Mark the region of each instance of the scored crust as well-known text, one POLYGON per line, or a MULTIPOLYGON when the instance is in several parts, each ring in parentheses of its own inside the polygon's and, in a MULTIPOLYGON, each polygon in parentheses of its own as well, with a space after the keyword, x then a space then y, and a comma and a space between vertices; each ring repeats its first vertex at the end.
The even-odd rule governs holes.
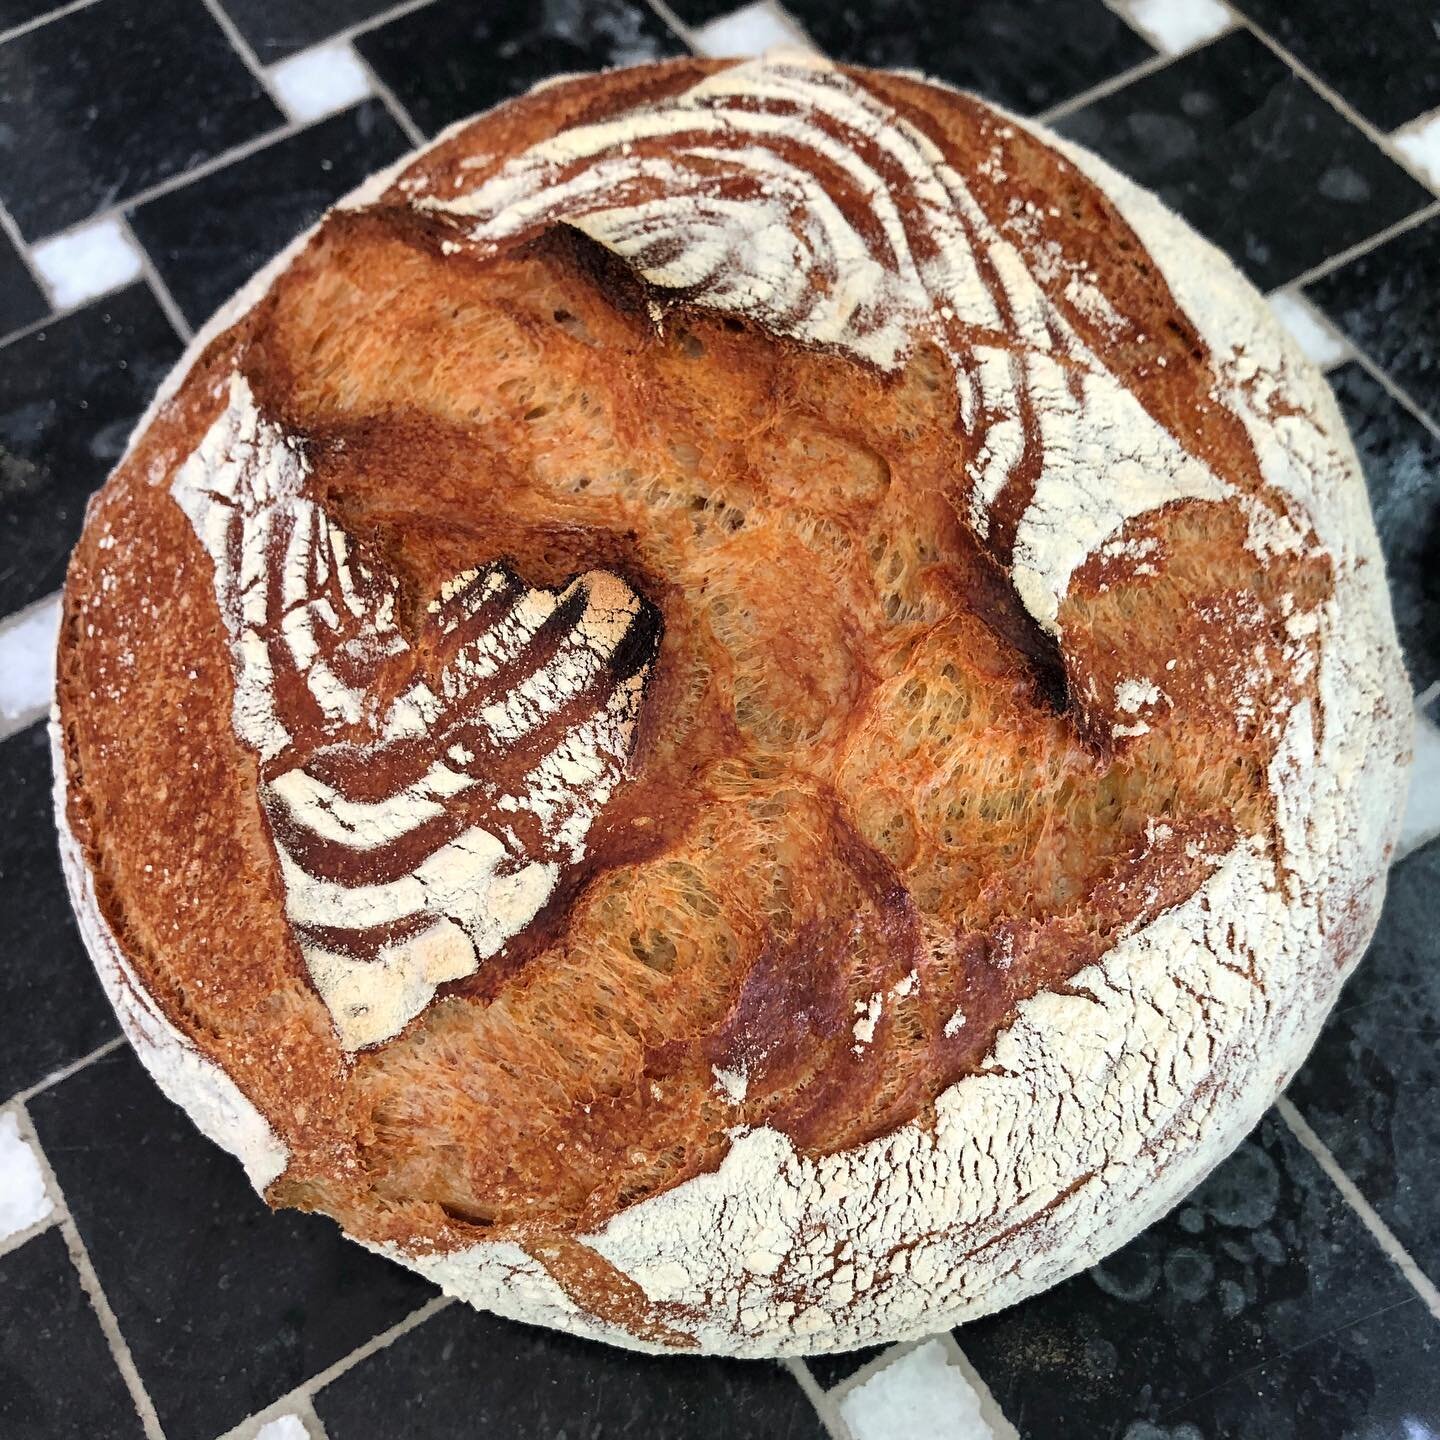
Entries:
POLYGON ((88 947, 146 1064, 274 1203, 312 1208, 478 1304, 629 1345, 769 1354, 842 1348, 949 1326, 1053 1283, 1132 1235, 1222 1157, 1289 1078, 1375 923, 1400 792, 1409 708, 1363 483, 1330 394, 1225 260, 1101 163, 970 98, 912 79, 791 58, 738 66, 686 61, 558 82, 453 130, 334 213, 198 340, 92 508, 66 584, 55 723, 62 851, 88 947), (539 720, 523 766, 494 718, 570 654, 590 667, 539 720), (482 596, 541 606, 545 641, 520 670, 482 596), (506 925, 486 929, 461 896, 512 875, 539 877, 506 925), (423 864, 476 857, 475 834, 510 847, 447 890, 423 864), (409 797, 384 851, 354 838, 395 796, 409 797), (568 752, 594 803, 531 778, 568 752), (627 619, 597 650, 582 619, 594 594, 627 619), (466 644, 501 658, 458 684, 466 644), (616 722, 583 756, 572 742, 600 714, 616 722), (330 903, 366 886, 365 925, 330 903))

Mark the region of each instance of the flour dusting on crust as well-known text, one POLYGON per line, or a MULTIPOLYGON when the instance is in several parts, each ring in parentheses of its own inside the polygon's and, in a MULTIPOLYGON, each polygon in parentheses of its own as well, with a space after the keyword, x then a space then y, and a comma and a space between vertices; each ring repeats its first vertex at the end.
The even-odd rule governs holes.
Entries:
POLYGON ((433 672, 424 672, 398 623, 398 582, 366 561, 305 488, 309 466, 299 445, 260 413, 244 377, 230 379, 228 403, 170 487, 214 564, 214 590, 232 647, 235 733, 261 760, 260 795, 280 863, 287 914, 314 982, 348 1050, 383 1042, 424 1009, 441 984, 472 974, 532 920, 552 894, 563 868, 583 859, 588 830, 624 776, 645 681, 659 638, 657 615, 621 578, 598 570, 578 577, 560 592, 529 589, 499 564, 457 575, 429 607, 424 638, 434 650, 433 672))

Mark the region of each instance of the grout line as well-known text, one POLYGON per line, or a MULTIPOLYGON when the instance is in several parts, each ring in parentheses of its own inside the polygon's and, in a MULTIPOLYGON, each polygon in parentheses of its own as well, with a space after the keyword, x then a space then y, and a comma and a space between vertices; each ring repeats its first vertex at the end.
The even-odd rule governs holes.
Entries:
MULTIPOLYGON (((113 1311, 103 1291, 84 1243, 62 1198, 60 1228, 81 1283, 94 1309, 117 1366, 141 1421, 147 1440, 164 1440, 164 1434, 152 1401, 147 1393, 113 1311)), ((42 1158, 42 1163, 48 1170, 48 1162, 42 1158)))
POLYGON ((146 248, 134 231, 126 217, 122 215, 117 222, 141 258, 141 270, 143 278, 148 282, 153 295, 182 342, 188 344, 193 337, 193 331, 146 248))
POLYGON ((788 1371, 814 1407, 825 1431, 835 1440, 852 1440, 851 1433, 840 1414, 833 1392, 826 1392, 815 1379, 803 1359, 788 1357, 779 1362, 781 1368, 788 1371))
POLYGON ((103 1290, 93 1264, 50 1163, 27 1115, 24 1122, 50 1193, 56 1204, 57 1222, 81 1285, 94 1310, 114 1360, 140 1419, 147 1440, 165 1440, 154 1405, 147 1393, 115 1315, 103 1290))
POLYGON ((405 135, 410 144, 417 149, 426 146, 428 138, 396 96, 387 82, 383 81, 368 60, 353 43, 346 41, 351 51, 370 84, 375 96, 379 99, 405 135))
POLYGON ((326 1440, 326 1431, 315 1410, 310 1396, 303 1392, 303 1387, 284 1396, 250 1415, 222 1435, 217 1440, 254 1440, 263 1427, 285 1416, 293 1416, 301 1421, 308 1440, 326 1440))
POLYGON ((1370 1233, 1389 1260, 1396 1266, 1436 1319, 1440 1321, 1440 1291, 1420 1268, 1321 1140, 1285 1094, 1276 1100, 1276 1109, 1304 1148, 1311 1154, 1370 1233))
POLYGON ((328 1440, 323 1424, 314 1408, 312 1398, 307 1395, 298 1398, 293 1407, 293 1411, 305 1426, 313 1440, 328 1440))
POLYGON ((49 287, 33 260, 29 245, 7 208, 0 203, 0 229, 9 239, 18 253, 27 272, 39 290, 47 306, 52 302, 49 287))
MULTIPOLYGON (((677 16, 665 0, 648 0, 649 8, 695 55, 703 57, 703 53, 696 37, 696 31, 677 16)), ((740 7, 746 0, 736 0, 736 9, 740 7)))
POLYGON ((322 43, 331 44, 342 41, 351 43, 358 37, 434 3, 434 0, 402 0, 387 9, 368 16, 362 20, 326 36, 322 41, 315 41, 317 45, 322 43))
POLYGON ((367 1359, 456 1302, 453 1296, 438 1295, 389 1328, 381 1332, 260 1410, 250 1415, 222 1436, 219 1440, 245 1440, 262 1424, 283 1414, 307 1407, 313 1415, 312 1397, 356 1365, 367 1359))
POLYGON ((60 1083, 124 1045, 124 1035, 117 1035, 86 1055, 52 1072, 41 1080, 11 1097, 7 1104, 24 1104, 37 1095, 60 1083))
POLYGON ((1161 52, 1081 92, 1030 118, 1036 123, 1048 125, 1082 108, 1158 71, 1211 42, 1207 40, 1200 42, 1186 50, 1169 54, 1161 52))
POLYGON ((1405 408, 1436 438, 1440 440, 1440 422, 1430 416, 1408 392, 1400 385, 1371 357, 1360 346, 1353 346, 1353 359, 1395 400, 1405 408))
MULTIPOLYGON (((74 315, 130 287, 123 286, 97 297, 93 297, 69 306, 54 310, 40 319, 0 335, 0 349, 26 338, 74 315)), ((129 285, 138 285, 141 280, 135 279, 129 285)))
POLYGON ((23 1104, 13 1103, 0 1109, 0 1113, 14 1113, 22 1141, 30 1147, 36 1158, 40 1168, 46 1196, 51 1205, 50 1212, 39 1221, 0 1240, 0 1257, 10 1254, 32 1239, 58 1226, 63 1213, 58 1190, 48 1166, 44 1161, 36 1132, 23 1104))
POLYGON ((953 1331, 946 1331, 940 1339, 951 1365, 961 1373, 979 1401, 982 1421, 987 1427, 991 1440, 1020 1440, 1017 1429, 1004 1413, 990 1388, 957 1341, 953 1331))
POLYGON ((187 169, 144 188, 116 203, 88 214, 73 224, 42 238, 50 240, 112 217, 123 217, 126 212, 140 207, 159 197, 180 189, 229 165, 245 159, 310 127, 315 121, 302 123, 284 120, 279 124, 206 159, 187 169))
POLYGON ((268 74, 254 50, 218 0, 199 0, 215 21, 230 45, 259 84, 263 92, 283 114, 283 109, 273 88, 268 74))
POLYGON ((0 45, 96 3, 96 0, 72 0, 72 3, 64 4, 57 8, 0 32, 0 45))
POLYGON ((1407 159, 1392 145, 1390 137, 1367 119, 1338 92, 1245 13, 1237 12, 1242 27, 1247 30, 1355 128, 1359 130, 1393 162, 1428 190, 1432 188, 1417 177, 1407 159))
POLYGON ((1308 285, 1346 264, 1440 214, 1440 199, 1428 203, 1406 217, 1331 256, 1286 282, 1281 288, 1298 289, 1308 285))

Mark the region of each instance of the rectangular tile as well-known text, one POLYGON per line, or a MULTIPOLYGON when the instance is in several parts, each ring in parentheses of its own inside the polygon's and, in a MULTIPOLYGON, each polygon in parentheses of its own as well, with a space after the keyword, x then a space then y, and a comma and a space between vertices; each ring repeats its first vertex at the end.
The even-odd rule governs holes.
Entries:
POLYGON ((44 317, 49 309, 49 304, 9 237, 0 232, 0 335, 11 333, 44 317))
MULTIPOLYGON (((1312 1440, 1319 1434, 1364 1436, 1395 1433, 1363 1426, 1378 1387, 1368 1360, 1378 1313, 1414 1302, 1414 1295, 1318 1166, 1274 1112, 1176 1211, 1095 1267, 1041 1296, 957 1330, 956 1338, 1004 1413, 1024 1437, 1047 1440, 1060 1435, 1188 1436, 1161 1427, 1225 1412, 1224 1426, 1200 1428, 1204 1437, 1312 1440), (1321 1431, 1302 1425, 1296 1418, 1324 1414, 1327 1406, 1358 1425, 1321 1431), (1272 1383, 1257 1387, 1254 1374, 1268 1374, 1272 1383)), ((1386 1365, 1387 1409, 1412 1405, 1416 1418, 1439 1422, 1434 1383, 1420 1370, 1386 1365)), ((1407 1314, 1410 1355, 1416 1362, 1440 1339, 1440 1326, 1417 1306, 1407 1314)))
POLYGON ((1440 422, 1440 332, 1436 322, 1440 312, 1440 215, 1399 234, 1306 287, 1304 294, 1332 318, 1341 331, 1405 389, 1425 412, 1440 422))
POLYGON ((808 1399, 790 1374, 776 1364, 674 1355, 658 1358, 580 1340, 453 1305, 338 1378, 315 1396, 315 1406, 330 1440, 372 1440, 375 1435, 405 1436, 405 1440, 472 1440, 476 1436, 684 1436, 686 1440, 731 1440, 740 1436, 784 1440, 823 1440, 825 1433, 808 1399))
POLYGON ((1362 1193, 1430 1278, 1440 1285, 1440 1113, 1434 1100, 1440 1091, 1440 932, 1435 924, 1436 898, 1440 893, 1440 842, 1433 842, 1393 867, 1381 922, 1368 954, 1348 983, 1311 1057, 1291 1085, 1290 1098, 1362 1193))
POLYGON ((142 256, 118 219, 111 215, 36 244, 32 249, 32 258, 58 308, 69 309, 138 280, 143 268, 142 256))
POLYGON ((225 9, 262 63, 267 64, 318 43, 354 25, 361 24, 394 7, 396 0, 224 0, 225 9))
POLYGON ((188 321, 198 327, 267 260, 347 192, 409 148, 404 136, 379 100, 370 100, 266 147, 179 190, 163 195, 130 213, 131 224, 188 321))
POLYGON ((287 116, 296 123, 307 124, 319 118, 350 108, 373 95, 373 86, 369 73, 348 41, 335 41, 299 53, 271 67, 267 72, 270 85, 287 116))
POLYGON ((38 27, 0 47, 0 197, 27 238, 35 239, 70 226, 98 211, 281 123, 282 117, 206 10, 191 0, 105 0, 38 27))
POLYGON ((1440 104, 1440 14, 1427 0, 1397 0, 1383 4, 1353 0, 1310 0, 1300 5, 1291 0, 1245 0, 1244 11, 1301 62, 1381 130, 1389 131, 1440 104))
POLYGON ((31 1116, 168 1440, 210 1440, 395 1323, 435 1293, 417 1276, 343 1239, 333 1221, 292 1211, 272 1214, 250 1189, 237 1162, 202 1137, 183 1113, 160 1094, 128 1048, 121 1049, 31 1100, 31 1116))
POLYGON ((1440 678, 1440 441, 1358 364, 1352 361, 1328 375, 1363 466, 1383 553, 1397 627, 1414 689, 1418 692, 1440 678))
POLYGON ((540 79, 554 74, 638 63, 684 52, 683 44, 642 0, 560 0, 538 8, 527 0, 491 0, 481 7, 464 0, 439 0, 422 11, 406 15, 358 38, 356 46, 427 134, 524 91, 540 79))
POLYGON ((50 751, 44 723, 38 723, 0 743, 0 914, 5 917, 4 955, 0 968, 0 1101, 84 1055, 115 1035, 116 1025, 73 922, 59 861, 52 815, 50 751))
POLYGON ((1151 189, 1221 248, 1263 291, 1276 288, 1322 261, 1421 208, 1433 197, 1342 117, 1250 33, 1238 30, 1066 116, 1057 128, 1151 189))
POLYGON ((51 1229, 0 1259, 0 1313, 7 1317, 0 1327, 0 1433, 17 1440, 102 1440, 142 1440, 143 1427, 58 1231, 51 1229))
POLYGON ((822 51, 838 59, 871 66, 914 68, 1028 114, 1036 114, 1154 55, 1152 48, 1099 0, 977 0, 962 5, 939 0, 881 0, 865 5, 836 5, 827 0, 789 0, 786 6, 822 51))
POLYGON ((5 563, 0 568, 0 617, 56 589, 62 581, 68 553, 81 528, 85 501, 122 453, 129 431, 181 350, 178 337, 146 286, 138 284, 100 300, 0 348, 0 532, 5 563))

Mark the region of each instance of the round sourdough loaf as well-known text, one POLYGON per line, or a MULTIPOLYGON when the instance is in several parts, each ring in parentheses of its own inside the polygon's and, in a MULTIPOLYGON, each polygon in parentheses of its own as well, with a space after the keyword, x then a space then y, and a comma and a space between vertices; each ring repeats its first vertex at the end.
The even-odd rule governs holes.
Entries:
POLYGON ((630 1346, 768 1355, 836 1349, 928 1332, 1012 1302, 1094 1261, 1168 1208, 1241 1138, 1292 1073, 1373 928, 1400 801, 1410 711, 1362 478, 1328 389, 1225 259, 1097 160, 976 100, 915 79, 783 55, 741 64, 687 61, 559 81, 454 129, 340 206, 227 307, 191 348, 92 506, 66 582, 54 738, 62 854, 88 948, 141 1059, 272 1203, 313 1209, 479 1306, 630 1346))

